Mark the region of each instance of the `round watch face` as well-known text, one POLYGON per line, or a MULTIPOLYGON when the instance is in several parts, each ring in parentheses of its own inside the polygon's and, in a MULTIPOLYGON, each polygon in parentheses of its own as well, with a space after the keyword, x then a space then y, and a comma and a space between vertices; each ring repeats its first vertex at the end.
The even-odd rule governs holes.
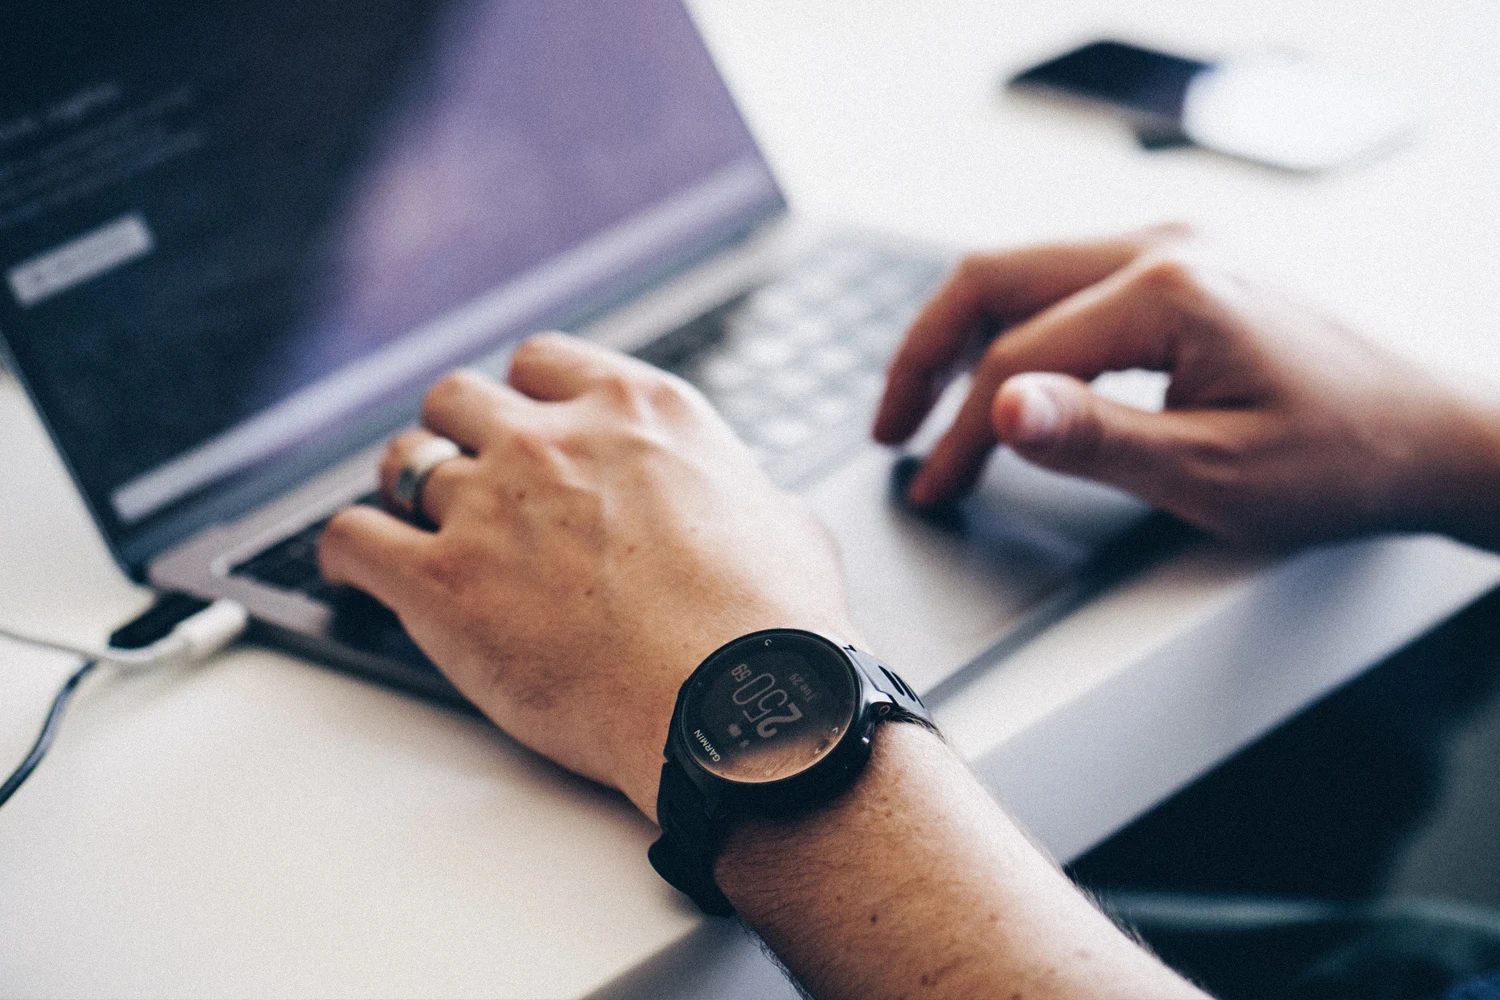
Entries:
POLYGON ((717 654, 693 677, 684 698, 680 726, 689 751, 704 769, 722 778, 741 783, 767 783, 790 777, 810 768, 836 747, 852 723, 858 689, 851 665, 832 645, 806 635, 778 633, 743 640, 717 654))

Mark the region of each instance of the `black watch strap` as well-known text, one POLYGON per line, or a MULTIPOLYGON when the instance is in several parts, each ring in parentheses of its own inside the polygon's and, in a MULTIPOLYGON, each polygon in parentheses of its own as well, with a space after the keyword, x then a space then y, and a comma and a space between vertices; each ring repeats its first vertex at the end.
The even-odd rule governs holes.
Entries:
POLYGON ((733 916, 734 908, 716 884, 713 868, 727 832, 727 818, 717 810, 710 810, 703 794, 678 763, 668 760, 663 766, 657 806, 661 836, 648 848, 648 859, 658 874, 679 891, 690 897, 704 913, 715 916, 733 916))
POLYGON ((846 645, 844 649, 862 668, 875 687, 892 698, 894 703, 890 712, 884 716, 884 721, 915 722, 935 734, 939 732, 925 704, 912 688, 894 671, 873 655, 846 645))

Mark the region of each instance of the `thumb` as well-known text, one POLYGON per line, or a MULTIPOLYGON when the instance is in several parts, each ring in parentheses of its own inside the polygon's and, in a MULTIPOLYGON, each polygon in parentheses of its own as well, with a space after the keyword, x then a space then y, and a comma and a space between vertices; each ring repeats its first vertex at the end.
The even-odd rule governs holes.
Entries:
POLYGON ((1187 418, 1182 414, 1148 412, 1108 400, 1074 377, 1052 373, 1027 373, 1010 377, 998 390, 992 404, 991 419, 997 438, 1028 460, 1052 470, 1093 479, 1127 490, 1160 507, 1172 494, 1181 477, 1182 443, 1191 431, 1181 423, 1187 418))

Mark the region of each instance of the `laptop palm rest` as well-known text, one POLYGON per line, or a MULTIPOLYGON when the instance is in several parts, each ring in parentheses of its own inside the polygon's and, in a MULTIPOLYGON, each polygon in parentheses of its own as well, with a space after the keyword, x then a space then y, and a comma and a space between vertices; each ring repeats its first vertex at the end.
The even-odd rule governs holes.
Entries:
POLYGON ((913 512, 900 497, 913 463, 874 445, 804 492, 840 544, 856 626, 871 650, 891 661, 920 692, 927 693, 1010 635, 1032 616, 1075 586, 1110 546, 1147 521, 1151 508, 1120 491, 1039 469, 1005 450, 995 454, 977 488, 966 499, 936 512, 913 512))

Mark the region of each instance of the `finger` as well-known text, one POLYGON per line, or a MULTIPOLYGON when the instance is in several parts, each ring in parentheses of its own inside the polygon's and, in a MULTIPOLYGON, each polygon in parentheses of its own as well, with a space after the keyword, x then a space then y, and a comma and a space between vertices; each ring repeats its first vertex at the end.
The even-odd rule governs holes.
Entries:
POLYGON ((450 373, 434 384, 424 399, 421 419, 423 425, 438 435, 449 438, 469 453, 477 453, 503 435, 507 425, 525 417, 528 401, 513 389, 476 372, 461 369, 450 373))
MULTIPOLYGON (((428 472, 418 494, 421 514, 434 524, 441 525, 454 504, 458 491, 469 478, 477 466, 476 459, 461 455, 441 462, 428 472)), ((402 471, 409 466, 413 454, 423 445, 439 437, 424 428, 415 428, 399 435, 390 442, 379 465, 379 477, 382 494, 391 504, 398 504, 394 491, 402 471)))
POLYGON ((398 614, 411 607, 419 595, 418 569, 427 560, 436 541, 435 537, 384 512, 365 505, 355 505, 336 514, 325 528, 319 541, 318 558, 321 572, 330 582, 350 585, 370 594, 398 614))
POLYGON ((1205 444, 1224 434, 1225 424, 1241 416, 1220 411, 1145 411, 1114 402, 1092 391, 1084 382, 1069 376, 1049 373, 1026 373, 1008 379, 994 398, 990 416, 998 439, 1032 462, 1060 472, 1087 477, 1125 490, 1160 508, 1175 509, 1198 487, 1188 457, 1205 453, 1205 444))
POLYGON ((1168 370, 1175 299, 1158 293, 1157 273, 1173 267, 1169 264, 1122 270, 1049 308, 994 341, 976 369, 969 392, 955 420, 930 453, 910 487, 910 501, 920 507, 940 502, 971 488, 996 440, 990 410, 997 390, 1009 377, 1024 372, 1059 372, 1088 380, 1106 371, 1138 367, 1168 370))
POLYGON ((1012 322, 1030 315, 1113 274, 1153 248, 1186 235, 1185 227, 1173 225, 1152 228, 1101 242, 1048 244, 1004 253, 969 256, 916 318, 889 366, 887 386, 875 419, 874 435, 880 441, 893 444, 908 438, 925 418, 984 321, 1012 322))
POLYGON ((548 332, 529 337, 513 354, 507 383, 531 399, 550 402, 559 402, 577 399, 613 378, 646 376, 661 377, 659 370, 639 360, 562 333, 548 332))

